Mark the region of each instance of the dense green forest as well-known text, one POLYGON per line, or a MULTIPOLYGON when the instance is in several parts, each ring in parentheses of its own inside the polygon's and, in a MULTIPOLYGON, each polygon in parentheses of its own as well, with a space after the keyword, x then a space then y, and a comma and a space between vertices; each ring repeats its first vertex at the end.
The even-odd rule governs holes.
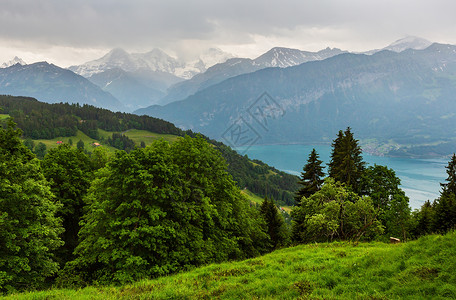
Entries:
MULTIPOLYGON (((387 241, 392 235, 406 241, 431 233, 445 233, 456 228, 456 154, 452 157, 447 167, 448 178, 442 185, 441 196, 432 203, 428 202, 413 213, 393 169, 377 165, 365 167, 359 143, 349 127, 334 138, 327 177, 323 172, 318 153, 312 150, 300 178, 285 175, 259 161, 251 161, 223 145, 196 134, 186 134, 176 129, 182 137, 173 142, 159 140, 146 147, 136 147, 112 153, 99 146, 89 153, 77 145, 63 144, 48 150, 40 160, 27 146, 26 133, 17 127, 12 118, 5 118, 0 122, 0 291, 5 293, 50 287, 79 287, 89 285, 123 284, 170 274, 207 264, 252 258, 290 245, 339 241, 387 241), (270 186, 297 186, 293 193, 288 189, 294 205, 291 211, 292 222, 289 226, 273 199, 276 195, 282 201, 285 194, 269 194, 270 186), (253 205, 240 191, 253 181, 269 191, 261 206, 253 205)), ((96 119, 82 119, 79 114, 74 116, 81 118, 76 124, 90 123, 92 130, 100 128, 96 119)), ((112 123, 122 124, 138 117, 127 115, 127 119, 113 119, 112 123)), ((140 122, 164 128, 159 119, 140 122)), ((10 100, 35 101, 30 99, 4 97, 10 100)), ((125 138, 113 134, 111 142, 125 138)), ((10 115, 16 113, 8 108, 2 110, 10 115)), ((88 110, 96 114, 97 109, 87 106, 88 110)), ((109 111, 103 110, 99 113, 109 115, 109 111)), ((61 104, 69 109, 76 106, 61 104)), ((17 113, 27 115, 16 107, 17 113)))
MULTIPOLYGON (((94 139, 99 139, 98 129, 114 132, 111 138, 107 140, 107 144, 119 149, 131 151, 135 146, 127 138, 119 133, 132 129, 148 130, 155 133, 194 137, 198 135, 190 131, 184 131, 163 120, 147 116, 139 116, 127 113, 115 113, 108 110, 88 105, 71 104, 65 103, 51 104, 40 102, 32 98, 0 95, 0 105, 1 113, 10 115, 22 131, 24 139, 48 139, 58 137, 72 137, 79 130, 94 139)), ((251 161, 248 157, 240 155, 235 151, 222 143, 202 136, 218 149, 228 163, 228 171, 241 188, 246 188, 262 197, 271 196, 279 205, 293 205, 293 192, 298 188, 296 182, 296 176, 285 173, 269 166, 259 161, 251 161)), ((42 158, 45 152, 41 144, 37 155, 42 158)))

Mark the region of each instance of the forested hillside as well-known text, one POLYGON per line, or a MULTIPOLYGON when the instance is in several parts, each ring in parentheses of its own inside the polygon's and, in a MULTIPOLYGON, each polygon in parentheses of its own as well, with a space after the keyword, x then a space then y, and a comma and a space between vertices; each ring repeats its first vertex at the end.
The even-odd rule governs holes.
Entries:
MULTIPOLYGON (((155 133, 194 137, 198 134, 189 131, 184 131, 178 128, 171 123, 163 120, 147 116, 139 116, 134 114, 115 112, 88 105, 70 104, 66 103, 50 104, 40 102, 33 98, 6 96, 0 96, 0 103, 1 113, 10 115, 22 131, 24 138, 39 139, 50 139, 58 137, 72 137, 79 130, 95 140, 100 138, 98 129, 120 133, 130 129, 146 130, 155 133)), ((278 170, 258 161, 254 162, 238 153, 222 143, 203 137, 214 145, 228 162, 228 171, 241 188, 246 188, 263 197, 267 195, 272 197, 282 205, 293 205, 293 192, 297 189, 297 177, 278 170)))

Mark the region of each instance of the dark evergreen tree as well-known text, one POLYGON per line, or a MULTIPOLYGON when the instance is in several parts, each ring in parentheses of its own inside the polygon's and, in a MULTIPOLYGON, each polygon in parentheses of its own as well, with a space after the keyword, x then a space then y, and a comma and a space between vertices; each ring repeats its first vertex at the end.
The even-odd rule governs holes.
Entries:
POLYGON ((446 183, 441 183, 442 189, 443 187, 441 194, 443 195, 452 194, 456 195, 456 154, 453 154, 453 155, 446 168, 446 173, 447 171, 448 176, 446 180, 446 183))
POLYGON ((260 212, 262 216, 265 221, 268 235, 270 239, 271 245, 271 250, 274 250, 282 246, 286 245, 288 238, 288 230, 282 215, 279 211, 273 200, 269 200, 266 196, 260 208, 260 212))
POLYGON ((350 126, 344 131, 346 132, 339 131, 337 138, 332 142, 333 149, 331 155, 331 160, 329 164, 329 176, 340 182, 345 184, 353 189, 354 192, 361 193, 361 188, 360 183, 365 168, 361 153, 363 152, 358 144, 358 140, 355 139, 351 131, 350 126))
POLYGON ((456 195, 452 193, 443 193, 439 198, 434 201, 434 212, 433 229, 437 232, 444 233, 448 231, 456 228, 456 195))
POLYGON ((33 152, 35 145, 34 141, 32 139, 28 138, 24 141, 24 144, 29 150, 33 152))
POLYGON ((46 145, 44 143, 40 142, 39 142, 35 148, 35 152, 36 156, 40 159, 43 159, 46 153, 47 149, 46 145))
POLYGON ((299 183, 302 187, 296 192, 295 199, 295 205, 299 206, 301 201, 302 197, 309 197, 320 189, 324 181, 324 174, 322 164, 321 166, 322 162, 319 158, 319 156, 315 149, 313 149, 308 158, 307 163, 303 168, 303 172, 301 172, 301 177, 299 183))
POLYGON ((414 212, 414 217, 416 224, 416 226, 414 232, 415 237, 418 237, 423 235, 432 233, 434 230, 434 209, 433 205, 430 201, 426 201, 421 207, 420 210, 414 212))
POLYGON ((456 156, 454 153, 446 168, 448 176, 445 183, 441 183, 442 189, 440 197, 434 201, 434 229, 439 232, 443 233, 455 228, 456 226, 456 156))
POLYGON ((84 148, 85 146, 83 141, 81 140, 80 139, 77 143, 77 149, 84 150, 84 148))

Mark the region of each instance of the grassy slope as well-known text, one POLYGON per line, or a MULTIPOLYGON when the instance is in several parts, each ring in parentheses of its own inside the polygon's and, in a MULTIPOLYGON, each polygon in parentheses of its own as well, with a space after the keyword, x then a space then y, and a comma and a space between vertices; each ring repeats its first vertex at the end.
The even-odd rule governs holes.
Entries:
MULTIPOLYGON (((171 142, 176 141, 179 137, 174 135, 153 133, 148 131, 142 130, 130 130, 123 133, 130 138, 135 142, 137 146, 140 146, 141 141, 144 141, 146 145, 150 145, 154 141, 162 138, 166 140, 171 142)), ((74 147, 79 140, 84 141, 85 149, 90 151, 93 146, 90 146, 95 142, 101 142, 98 140, 93 139, 78 130, 77 135, 70 137, 58 137, 53 139, 47 140, 42 139, 38 140, 35 140, 35 145, 40 142, 44 143, 48 149, 54 148, 58 146, 57 141, 62 141, 65 143, 69 143, 69 139, 72 139, 74 147)), ((101 129, 98 129, 100 137, 106 138, 111 137, 113 132, 108 132, 101 129)), ((113 152, 118 149, 116 149, 104 143, 103 146, 113 152)))
POLYGON ((329 243, 305 245, 280 250, 265 256, 239 262, 208 265, 187 272, 119 287, 90 287, 79 290, 54 290, 24 294, 11 295, 9 299, 194 299, 295 299, 299 298, 326 299, 393 299, 456 298, 456 261, 454 257, 456 250, 456 232, 444 236, 432 235, 409 243, 393 245, 376 242, 355 244, 347 243, 329 243))

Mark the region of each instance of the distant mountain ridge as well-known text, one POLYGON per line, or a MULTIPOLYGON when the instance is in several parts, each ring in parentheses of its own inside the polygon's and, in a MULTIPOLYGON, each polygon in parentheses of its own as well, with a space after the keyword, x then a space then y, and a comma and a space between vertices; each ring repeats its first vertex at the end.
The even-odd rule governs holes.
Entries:
MULTIPOLYGON (((164 105, 175 101, 182 100, 196 92, 227 79, 235 76, 252 72, 269 67, 277 67, 284 68, 299 65, 306 62, 326 59, 344 53, 350 52, 336 48, 326 48, 317 52, 301 51, 303 50, 280 47, 275 47, 265 53, 254 59, 239 58, 227 60, 226 62, 215 65, 203 73, 196 75, 190 79, 182 82, 177 83, 169 88, 166 96, 158 104, 164 105)), ((431 42, 418 37, 409 36, 398 40, 381 49, 372 50, 362 53, 370 55, 385 50, 390 50, 396 52, 400 52, 409 49, 421 50, 431 45, 431 42)))
MULTIPOLYGON (((252 73, 265 68, 288 68, 312 61, 320 61, 348 52, 335 48, 327 48, 317 52, 312 52, 280 47, 275 47, 255 59, 243 58, 236 58, 232 55, 215 48, 210 49, 200 55, 196 60, 184 62, 177 60, 159 49, 154 49, 145 53, 129 53, 120 48, 114 49, 102 57, 78 66, 69 67, 73 71, 85 76, 90 82, 95 84, 99 89, 95 88, 87 82, 82 83, 80 78, 76 74, 63 76, 51 76, 51 73, 64 74, 63 69, 53 71, 46 67, 39 68, 34 64, 28 65, 21 59, 17 57, 10 61, 3 63, 0 69, 3 77, 3 85, 0 85, 0 90, 16 95, 34 96, 41 100, 50 102, 68 99, 73 102, 88 103, 114 110, 130 111, 158 104, 163 105, 168 103, 185 99, 192 95, 228 79, 244 74, 252 73), (22 74, 13 75, 14 71, 22 74)), ((372 54, 387 49, 398 52, 404 49, 421 49, 427 46, 430 42, 416 37, 405 37, 380 50, 373 50, 365 53, 372 54)))
POLYGON ((275 47, 255 59, 239 58, 230 59, 225 62, 213 66, 203 73, 196 75, 190 79, 176 84, 169 88, 167 95, 164 99, 162 99, 160 104, 165 104, 184 99, 189 96, 203 89, 227 79, 239 75, 254 72, 258 70, 270 67, 277 67, 284 68, 301 64, 307 62, 317 60, 322 60, 340 54, 348 52, 335 48, 328 48, 315 52, 311 52, 294 49, 279 47, 275 47))
POLYGON ((197 59, 193 61, 185 62, 172 57, 161 50, 156 48, 146 53, 129 53, 120 48, 115 48, 101 58, 88 62, 78 66, 72 66, 68 68, 81 76, 89 77, 95 74, 114 68, 119 68, 128 72, 135 72, 139 70, 146 70, 156 72, 168 73, 183 79, 188 79, 198 73, 204 72, 207 68, 217 63, 226 61, 228 59, 233 57, 233 55, 214 48, 208 50, 197 59))
MULTIPOLYGON (((380 51, 372 55, 344 53, 324 60, 308 62, 297 66, 285 68, 268 68, 230 78, 200 91, 184 100, 171 103, 162 107, 154 106, 135 112, 169 120, 180 127, 200 132, 218 140, 223 140, 226 131, 244 121, 254 128, 260 138, 259 143, 301 143, 330 142, 338 130, 351 126, 360 139, 376 139, 381 143, 392 141, 399 145, 423 145, 453 143, 456 147, 456 130, 452 124, 456 124, 456 46, 451 45, 434 44, 422 50, 408 49, 399 53, 386 50, 380 51), (282 110, 283 114, 267 114, 267 128, 260 126, 253 115, 249 112, 264 92, 268 93, 277 104, 276 108, 282 110)), ((430 149, 428 154, 431 155, 434 150, 430 149)))
POLYGON ((364 52, 361 53, 369 55, 385 50, 387 50, 399 53, 408 49, 417 50, 422 50, 432 45, 432 42, 422 38, 414 36, 406 36, 406 37, 399 39, 385 47, 384 48, 371 50, 364 52))
POLYGON ((46 62, 33 63, 35 64, 24 65, 16 64, 9 67, 0 69, 0 94, 5 94, 34 97, 43 102, 52 103, 64 102, 73 103, 87 104, 110 109, 117 111, 126 109, 123 104, 109 93, 104 91, 96 85, 85 78, 70 71, 46 62))

